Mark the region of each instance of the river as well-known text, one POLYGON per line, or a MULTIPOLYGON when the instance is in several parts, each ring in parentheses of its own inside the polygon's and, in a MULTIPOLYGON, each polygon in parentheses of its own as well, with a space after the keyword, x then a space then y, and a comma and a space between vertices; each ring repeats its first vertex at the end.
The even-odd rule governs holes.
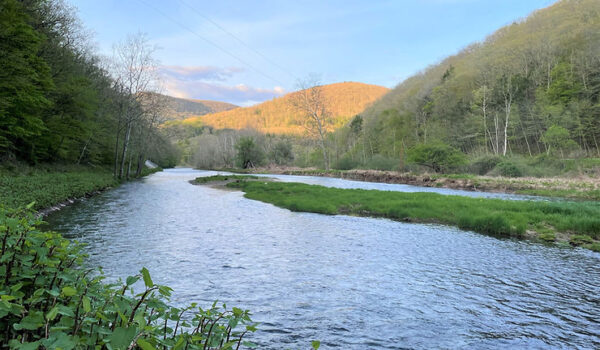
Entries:
MULTIPOLYGON (((50 214, 46 219, 51 228, 86 244, 90 266, 102 266, 111 279, 136 274, 144 265, 150 270, 154 281, 175 288, 173 303, 187 304, 194 301, 209 306, 214 299, 252 311, 254 320, 261 322, 258 332, 249 339, 268 349, 308 349, 313 338, 321 340, 323 349, 420 349, 443 348, 451 349, 544 348, 600 348, 600 254, 588 250, 549 246, 531 242, 495 238, 440 225, 411 224, 379 219, 291 212, 265 203, 245 199, 242 193, 189 184, 187 180, 215 173, 186 169, 173 169, 154 174, 141 180, 128 183, 50 214)), ((342 187, 361 182, 327 178, 298 177, 308 182, 342 187)), ((428 188, 423 190, 457 194, 450 190, 428 188)), ((365 186, 391 186, 383 184, 361 183, 365 186)))

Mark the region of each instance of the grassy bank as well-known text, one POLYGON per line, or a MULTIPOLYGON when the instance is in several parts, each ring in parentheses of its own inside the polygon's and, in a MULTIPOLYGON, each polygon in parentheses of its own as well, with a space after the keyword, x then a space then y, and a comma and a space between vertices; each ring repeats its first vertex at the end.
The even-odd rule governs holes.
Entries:
POLYGON ((515 178, 484 176, 465 174, 454 174, 450 175, 402 173, 391 171, 365 170, 329 170, 290 168, 279 168, 233 169, 220 169, 218 170, 246 174, 259 173, 266 174, 270 173, 275 174, 331 177, 362 181, 405 184, 420 186, 459 189, 466 190, 510 193, 565 198, 571 199, 600 201, 600 179, 584 176, 571 178, 539 178, 529 177, 515 178))
MULTIPOLYGON (((294 211, 379 217, 383 217, 401 221, 445 224, 481 233, 500 236, 538 239, 546 241, 567 241, 574 245, 581 245, 600 252, 600 202, 564 202, 518 201, 451 196, 432 193, 413 193, 352 189, 338 189, 306 184, 237 180, 226 185, 244 191, 247 198, 258 200, 294 211)), ((205 183, 210 179, 204 178, 205 183)))
MULTIPOLYGON (((5 167, 0 169, 0 203, 9 208, 18 208, 35 201, 34 209, 44 209, 71 199, 84 197, 111 187, 117 186, 120 182, 113 178, 112 172, 104 169, 75 166, 58 166, 54 165, 45 167, 29 167, 9 168, 5 167)), ((145 168, 142 177, 160 169, 149 169, 145 168)))

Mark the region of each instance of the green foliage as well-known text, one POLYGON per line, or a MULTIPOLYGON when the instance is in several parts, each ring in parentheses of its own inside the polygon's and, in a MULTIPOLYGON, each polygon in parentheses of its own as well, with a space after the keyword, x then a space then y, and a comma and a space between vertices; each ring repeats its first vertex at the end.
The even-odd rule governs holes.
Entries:
POLYGON ((23 10, 21 2, 14 0, 0 0, 0 153, 16 152, 27 158, 34 152, 33 145, 36 136, 40 135, 45 129, 42 119, 42 112, 51 104, 46 96, 52 87, 52 82, 48 65, 39 55, 43 36, 39 33, 29 24, 30 18, 23 10))
POLYGON ((467 163, 465 155, 458 150, 450 146, 440 143, 436 143, 432 144, 420 144, 410 149, 407 153, 407 160, 410 162, 426 166, 439 173, 451 171, 467 163))
POLYGON ((396 159, 389 158, 379 154, 375 154, 366 164, 366 168, 370 169, 379 170, 394 170, 398 167, 399 161, 396 159))
POLYGON ((503 161, 499 163, 498 163, 496 167, 497 170, 500 176, 509 177, 519 177, 523 176, 523 174, 521 170, 515 163, 508 161, 503 161))
POLYGON ((289 165, 294 160, 294 156, 292 150, 292 146, 291 142, 284 140, 279 140, 273 147, 269 154, 269 159, 273 162, 278 165, 289 165))
POLYGON ((263 162, 264 158, 264 154, 262 149, 257 145, 252 137, 243 137, 236 143, 235 148, 237 152, 236 157, 236 162, 237 166, 244 169, 249 168, 253 168, 259 165, 263 162))
POLYGON ((348 170, 356 168, 358 166, 358 162, 352 159, 353 158, 349 155, 344 155, 344 156, 340 158, 337 162, 334 163, 333 167, 334 169, 343 170, 348 170))
POLYGON ((575 235, 570 238, 570 243, 573 245, 577 246, 594 243, 593 238, 588 235, 575 235))
POLYGON ((238 182, 239 181, 246 181, 251 179, 255 180, 260 178, 259 177, 250 175, 215 175, 213 176, 198 177, 192 182, 195 184, 203 184, 213 182, 234 181, 238 182))
POLYGON ((35 201, 34 209, 43 209, 69 199, 83 197, 96 191, 115 186, 119 183, 113 177, 111 172, 95 170, 83 167, 73 167, 65 169, 54 168, 30 169, 15 173, 7 171, 0 171, 0 203, 9 207, 20 207, 35 201))
POLYGON ((578 146, 570 137, 569 131, 561 126, 553 125, 544 133, 541 139, 548 147, 548 154, 553 150, 559 151, 562 155, 564 151, 572 150, 577 148, 578 146))
POLYGON ((138 275, 129 277, 123 282, 110 284, 103 282, 104 278, 101 272, 87 269, 84 265, 80 246, 72 243, 55 233, 40 231, 37 226, 41 223, 31 212, 0 209, 0 234, 3 242, 0 260, 0 297, 0 343, 14 349, 35 349, 39 348, 68 350, 86 348, 127 349, 137 346, 142 349, 233 349, 244 344, 242 340, 247 333, 256 331, 248 310, 220 308, 216 302, 206 310, 194 303, 186 307, 174 307, 168 303, 172 292, 170 287, 157 284, 153 281, 147 269, 143 268, 138 275), (132 290, 143 281, 140 294, 132 290))
POLYGON ((480 175, 484 175, 488 173, 494 169, 502 160, 502 158, 498 156, 492 155, 485 155, 487 156, 482 156, 475 159, 470 163, 468 167, 470 172, 480 175))
POLYGON ((226 186, 241 189, 247 198, 258 200, 292 210, 328 214, 344 214, 383 217, 412 222, 424 222, 439 223, 457 226, 464 229, 492 235, 522 237, 527 230, 537 231, 541 227, 549 227, 541 233, 560 232, 590 236, 594 240, 600 240, 600 204, 596 202, 567 202, 517 201, 444 195, 433 193, 409 193, 385 191, 350 189, 341 189, 295 183, 288 183, 251 181, 231 183, 226 186))

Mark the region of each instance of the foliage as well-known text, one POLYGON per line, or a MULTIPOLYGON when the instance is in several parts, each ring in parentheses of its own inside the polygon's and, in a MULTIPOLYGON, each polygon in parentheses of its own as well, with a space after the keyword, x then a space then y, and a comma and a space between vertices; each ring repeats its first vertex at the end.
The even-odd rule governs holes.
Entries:
POLYGON ((334 169, 343 170, 349 170, 357 167, 358 166, 358 162, 352 159, 352 157, 348 155, 344 155, 344 156, 340 158, 337 162, 334 163, 333 167, 334 169))
POLYGON ((410 162, 426 166, 439 173, 451 171, 462 165, 466 164, 466 157, 458 150, 450 146, 440 143, 436 143, 434 144, 420 144, 410 149, 407 154, 407 160, 410 162))
POLYGON ((60 168, 56 167, 32 169, 28 168, 22 171, 13 172, 7 171, 0 171, 0 203, 8 207, 16 208, 35 202, 34 209, 44 209, 66 200, 85 196, 96 191, 115 186, 118 184, 110 171, 101 171, 80 166, 76 167, 60 168))
POLYGON ((246 182, 230 183, 228 187, 241 189, 247 198, 258 200, 296 211, 314 212, 324 214, 349 214, 353 215, 383 217, 412 222, 424 222, 439 223, 457 226, 462 229, 495 235, 522 237, 528 229, 534 231, 541 225, 551 228, 553 232, 588 235, 595 240, 600 240, 600 204, 596 202, 567 202, 519 201, 477 198, 429 193, 411 193, 369 190, 328 188, 321 186, 292 183, 250 181, 246 182))
POLYGON ((29 25, 30 17, 23 11, 21 3, 15 0, 0 0, 0 102, 0 154, 8 152, 17 152, 26 157, 30 158, 35 137, 40 135, 44 128, 42 113, 50 104, 46 94, 53 87, 49 68, 46 62, 37 55, 41 47, 42 35, 29 25))
POLYGON ((248 311, 235 308, 230 310, 218 307, 216 302, 205 310, 194 303, 184 308, 169 305, 172 288, 154 283, 147 269, 142 268, 139 274, 127 278, 125 282, 105 283, 102 273, 84 267, 81 247, 52 232, 43 232, 37 227, 41 222, 28 210, 13 211, 0 208, 0 235, 3 241, 0 262, 1 279, 0 284, 0 343, 15 349, 59 348, 64 350, 86 348, 129 349, 136 347, 146 350, 163 348, 184 349, 233 349, 240 346, 246 333, 256 330, 248 311), (141 293, 134 293, 133 286, 141 287, 141 293))
POLYGON ((244 169, 249 168, 253 168, 261 164, 264 158, 264 154, 261 148, 257 145, 252 137, 243 137, 236 143, 235 148, 237 152, 236 157, 236 163, 239 167, 244 169))
POLYGON ((498 163, 496 167, 498 171, 499 175, 506 177, 520 177, 524 175, 517 165, 512 162, 508 161, 503 161, 499 163, 498 163))
POLYGON ((488 173, 492 170, 502 161, 501 157, 493 155, 482 156, 477 158, 470 162, 468 167, 470 172, 479 175, 484 175, 488 173))
POLYGON ((291 142, 284 140, 280 140, 275 143, 272 149, 269 153, 269 159, 273 161, 276 165, 287 165, 294 161, 294 156, 292 150, 292 146, 291 142))
POLYGON ((579 146, 570 138, 569 131, 563 127, 555 125, 553 125, 542 135, 541 140, 543 142, 547 145, 547 153, 549 153, 553 150, 559 151, 562 155, 564 151, 573 150, 579 146))
POLYGON ((250 175, 216 175, 212 176, 198 177, 192 182, 195 184, 203 184, 212 182, 235 181, 246 181, 250 179, 255 179, 253 180, 259 179, 259 177, 250 175))
POLYGON ((398 160, 383 156, 383 155, 376 154, 366 163, 365 167, 369 169, 380 170, 393 170, 397 168, 399 163, 398 160))
POLYGON ((83 28, 74 11, 66 2, 58 0, 34 0, 30 1, 0 0, 0 161, 12 160, 25 161, 32 164, 43 162, 82 164, 105 167, 115 165, 118 159, 126 160, 127 169, 132 169, 139 176, 146 158, 150 158, 156 163, 162 166, 172 165, 178 157, 175 150, 156 127, 156 115, 150 118, 148 110, 137 97, 144 95, 128 91, 104 67, 109 66, 95 54, 83 28), (137 117, 131 128, 124 128, 124 115, 142 110, 144 114, 137 117), (119 155, 116 150, 123 147, 128 149, 119 155), (127 102, 138 99, 135 103, 127 102))

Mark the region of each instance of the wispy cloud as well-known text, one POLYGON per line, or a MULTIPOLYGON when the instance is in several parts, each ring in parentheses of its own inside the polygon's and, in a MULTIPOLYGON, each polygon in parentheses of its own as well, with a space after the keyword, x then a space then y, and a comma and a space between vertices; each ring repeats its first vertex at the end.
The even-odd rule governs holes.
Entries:
POLYGON ((164 79, 164 85, 167 93, 172 96, 183 98, 190 98, 221 101, 245 106, 264 101, 285 94, 284 88, 277 86, 270 88, 260 88, 249 86, 244 84, 228 85, 226 82, 239 73, 245 72, 242 68, 233 67, 229 68, 223 68, 211 66, 164 66, 160 68, 164 79))
POLYGON ((192 80, 215 81, 224 81, 232 77, 234 74, 243 72, 244 69, 236 67, 224 68, 209 66, 180 66, 172 65, 170 66, 162 66, 160 69, 163 74, 172 78, 182 80, 192 80))

